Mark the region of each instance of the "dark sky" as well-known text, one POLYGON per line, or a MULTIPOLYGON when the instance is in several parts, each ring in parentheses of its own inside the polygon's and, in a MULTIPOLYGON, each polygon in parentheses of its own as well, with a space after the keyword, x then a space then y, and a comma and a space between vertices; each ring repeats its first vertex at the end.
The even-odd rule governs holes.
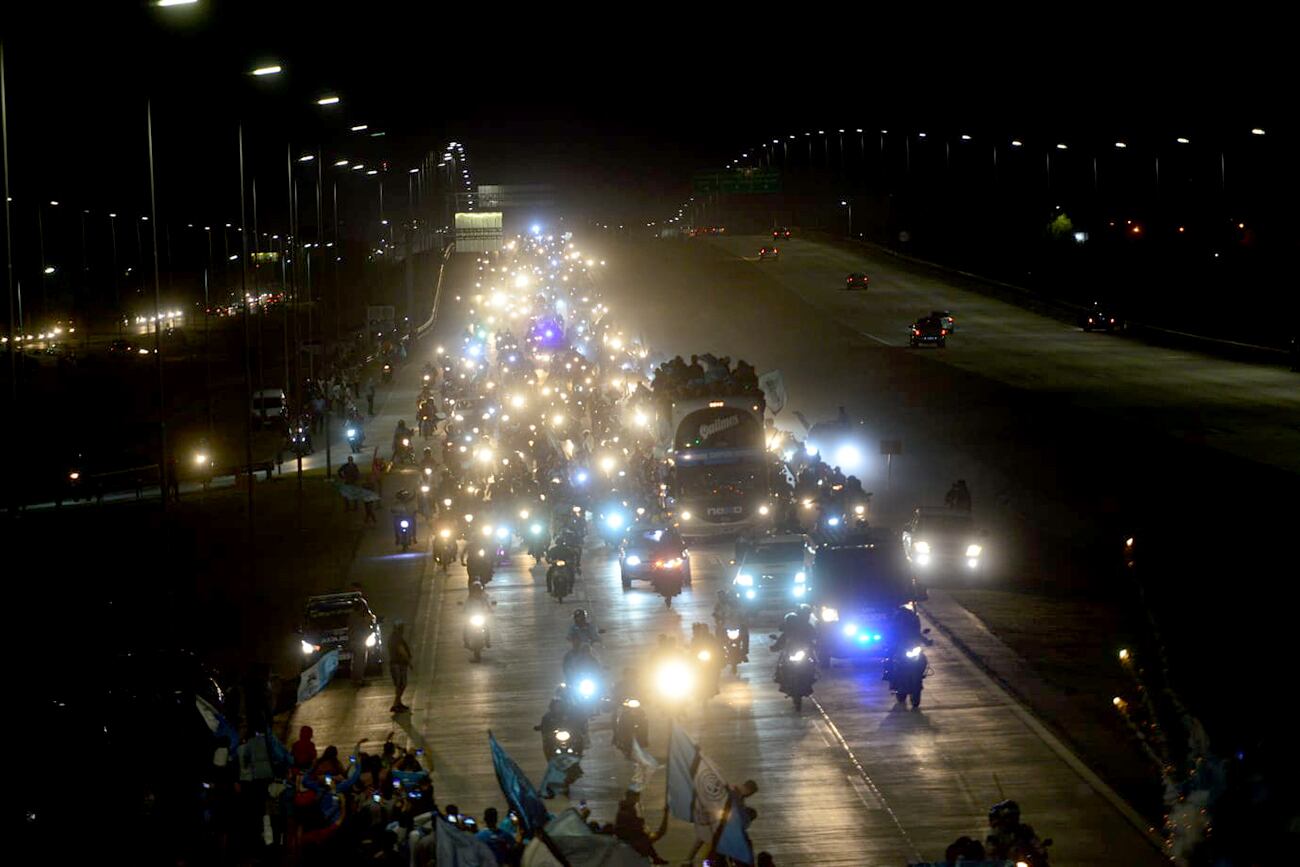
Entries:
MULTIPOLYGON (((1217 127, 1226 122, 1269 125, 1291 114, 1282 53, 1271 48, 1284 30, 1262 21, 1143 22, 1093 6, 995 19, 985 13, 943 24, 893 21, 871 6, 847 12, 828 6, 541 5, 522 15, 508 5, 400 3, 211 2, 173 10, 102 0, 52 5, 4 12, 13 190, 24 200, 62 198, 91 208, 141 211, 147 196, 143 103, 153 97, 160 208, 175 218, 214 221, 238 215, 234 124, 245 120, 249 176, 258 176, 268 221, 286 196, 285 147, 315 147, 371 163, 386 158, 397 176, 450 138, 467 142, 477 183, 551 183, 614 220, 650 218, 687 194, 690 172, 732 159, 745 144, 808 128, 900 126, 1102 137, 1217 127), (263 60, 279 60, 287 71, 275 80, 251 80, 244 72, 263 60), (354 122, 388 131, 379 141, 348 133, 354 122), (319 109, 312 100, 329 91, 343 98, 337 109, 319 109)), ((342 195, 371 195, 363 179, 353 176, 342 195)), ((405 193, 405 177, 388 182, 405 193)))

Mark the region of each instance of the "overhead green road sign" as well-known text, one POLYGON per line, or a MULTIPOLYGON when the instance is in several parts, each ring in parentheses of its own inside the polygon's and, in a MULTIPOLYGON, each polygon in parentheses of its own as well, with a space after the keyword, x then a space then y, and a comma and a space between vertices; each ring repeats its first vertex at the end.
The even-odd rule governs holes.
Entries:
POLYGON ((695 193, 773 193, 780 192, 780 176, 778 171, 771 169, 739 169, 696 173, 693 178, 693 187, 695 193))

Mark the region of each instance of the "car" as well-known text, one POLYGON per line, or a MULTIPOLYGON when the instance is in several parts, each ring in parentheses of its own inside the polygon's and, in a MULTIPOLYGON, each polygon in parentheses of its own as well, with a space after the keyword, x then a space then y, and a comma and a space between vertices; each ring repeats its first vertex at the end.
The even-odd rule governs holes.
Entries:
POLYGON ((941 320, 932 316, 926 316, 918 319, 912 324, 909 340, 909 345, 914 348, 923 345, 934 345, 940 348, 946 348, 946 337, 948 333, 941 320))
POLYGON ((779 248, 773 245, 774 246, 764 246, 760 248, 758 257, 760 260, 770 258, 779 258, 779 248))
POLYGON ((939 319, 949 334, 955 332, 956 328, 955 319, 949 311, 945 310, 935 310, 930 312, 930 317, 939 319))
POLYGON ((288 416, 288 403, 286 393, 281 389, 272 388, 253 391, 250 408, 252 419, 255 424, 263 424, 287 428, 288 416))
POLYGON ((867 274, 859 272, 853 272, 846 275, 845 288, 849 290, 858 289, 867 289, 869 285, 870 279, 867 274))
POLYGON ((987 537, 985 532, 977 530, 969 511, 939 507, 922 507, 915 509, 901 536, 904 552, 915 573, 927 575, 979 572, 984 562, 984 543, 987 537))
POLYGON ((1095 331, 1112 332, 1123 330, 1125 326, 1124 320, 1108 305, 1095 301, 1092 306, 1081 318, 1082 331, 1089 332, 1095 331))
POLYGON ((772 230, 772 237, 774 240, 785 239, 789 239, 791 236, 791 230, 786 227, 777 227, 772 230))
POLYGON ((881 526, 809 536, 805 568, 810 586, 807 595, 817 621, 819 664, 828 668, 833 658, 865 657, 880 658, 887 656, 893 643, 893 616, 900 606, 920 597, 899 544, 897 532, 881 526))
POLYGON ((303 621, 298 630, 300 638, 304 669, 311 667, 324 653, 338 648, 340 667, 347 665, 350 669, 352 661, 350 626, 353 607, 359 603, 363 607, 367 633, 364 640, 367 647, 367 669, 373 673, 381 672, 383 663, 383 645, 380 627, 382 619, 373 614, 364 595, 359 590, 310 596, 306 602, 303 621))
POLYGON ((691 586, 691 572, 688 548, 678 531, 671 527, 659 527, 635 526, 626 534, 619 548, 619 563, 621 583, 625 591, 631 589, 633 580, 652 580, 658 570, 681 570, 682 582, 686 586, 691 586))
POLYGON ((137 354, 137 347, 130 341, 122 338, 118 338, 111 341, 108 347, 108 352, 110 356, 122 358, 128 357, 137 354))
POLYGON ((737 545, 738 551, 735 574, 732 583, 734 593, 745 610, 755 612, 769 608, 778 608, 782 614, 804 600, 809 588, 805 566, 806 539, 803 534, 767 534, 737 545))

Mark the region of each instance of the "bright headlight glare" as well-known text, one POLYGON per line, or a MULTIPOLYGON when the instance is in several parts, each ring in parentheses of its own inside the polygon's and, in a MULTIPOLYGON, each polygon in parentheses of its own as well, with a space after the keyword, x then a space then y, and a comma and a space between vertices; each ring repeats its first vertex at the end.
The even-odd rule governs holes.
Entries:
POLYGON ((770 509, 768 505, 764 504, 759 507, 758 511, 760 515, 765 516, 769 515, 770 509))
POLYGON ((980 556, 982 552, 982 546, 978 544, 969 544, 966 550, 966 556, 969 558, 976 558, 980 556))
POLYGON ((625 565, 635 566, 640 565, 642 561, 640 557, 636 555, 631 555, 625 558, 625 565))
POLYGON ((354 438, 357 433, 355 429, 349 428, 346 433, 347 438, 354 438))
POLYGON ((736 576, 736 583, 740 586, 749 587, 753 585, 753 579, 752 575, 742 573, 736 576))
POLYGON ((839 620, 839 613, 837 609, 824 606, 821 609, 820 620, 827 622, 833 622, 839 620))
POLYGON ((304 655, 309 655, 315 652, 316 646, 305 640, 301 640, 301 649, 304 655))
POLYGON ((410 525, 408 520, 404 519, 400 521, 400 525, 401 529, 409 529, 410 525))
POLYGON ((585 697, 591 697, 596 692, 596 686, 594 681, 590 679, 584 679, 579 682, 578 689, 579 693, 585 697))
POLYGON ((806 573, 802 571, 797 572, 794 578, 795 582, 801 584, 806 582, 806 573))
POLYGON ((930 544, 926 541, 916 541, 913 546, 914 550, 919 554, 929 554, 931 549, 930 544))
POLYGON ((376 633, 372 632, 366 637, 365 643, 365 647, 374 647, 377 642, 377 637, 376 633))
POLYGON ((470 617, 470 624, 475 627, 482 627, 485 623, 485 617, 481 614, 475 614, 470 617))
POLYGON ((693 675, 690 669, 682 663, 674 661, 664 664, 656 671, 655 682, 657 690, 667 698, 680 698, 689 693, 693 685, 693 675))
POLYGON ((906 652, 906 656, 910 659, 918 659, 922 652, 922 648, 919 646, 915 646, 906 652))
POLYGON ((789 660, 793 662, 799 662, 803 661, 806 657, 806 653, 802 650, 799 650, 789 656, 789 660))

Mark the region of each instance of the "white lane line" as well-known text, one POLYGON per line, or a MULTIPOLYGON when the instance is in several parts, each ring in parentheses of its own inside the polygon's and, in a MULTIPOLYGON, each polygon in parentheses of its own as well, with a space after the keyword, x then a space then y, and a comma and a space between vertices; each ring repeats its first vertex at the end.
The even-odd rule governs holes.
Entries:
POLYGON ((865 808, 871 811, 880 811, 885 807, 871 791, 860 777, 850 774, 845 777, 858 796, 865 808))
POLYGON ((885 340, 867 332, 856 329, 852 329, 857 333, 885 346, 891 346, 894 345, 885 340))
POLYGON ((879 788, 875 784, 856 755, 819 701, 810 695, 808 699, 816 707, 827 727, 848 757, 863 785, 883 811, 887 814, 907 846, 910 863, 924 861, 915 842, 901 822, 897 814, 889 805, 879 788))
POLYGON ((1033 733, 1092 789, 1106 801, 1159 852, 1164 853, 1164 842, 1147 821, 1135 809, 1107 784, 1040 722, 1037 718, 970 658, 960 645, 953 641, 947 629, 922 608, 921 613, 925 620, 949 637, 949 642, 954 654, 976 679, 989 690, 1001 698, 1003 704, 1011 710, 1029 730, 1033 733))

